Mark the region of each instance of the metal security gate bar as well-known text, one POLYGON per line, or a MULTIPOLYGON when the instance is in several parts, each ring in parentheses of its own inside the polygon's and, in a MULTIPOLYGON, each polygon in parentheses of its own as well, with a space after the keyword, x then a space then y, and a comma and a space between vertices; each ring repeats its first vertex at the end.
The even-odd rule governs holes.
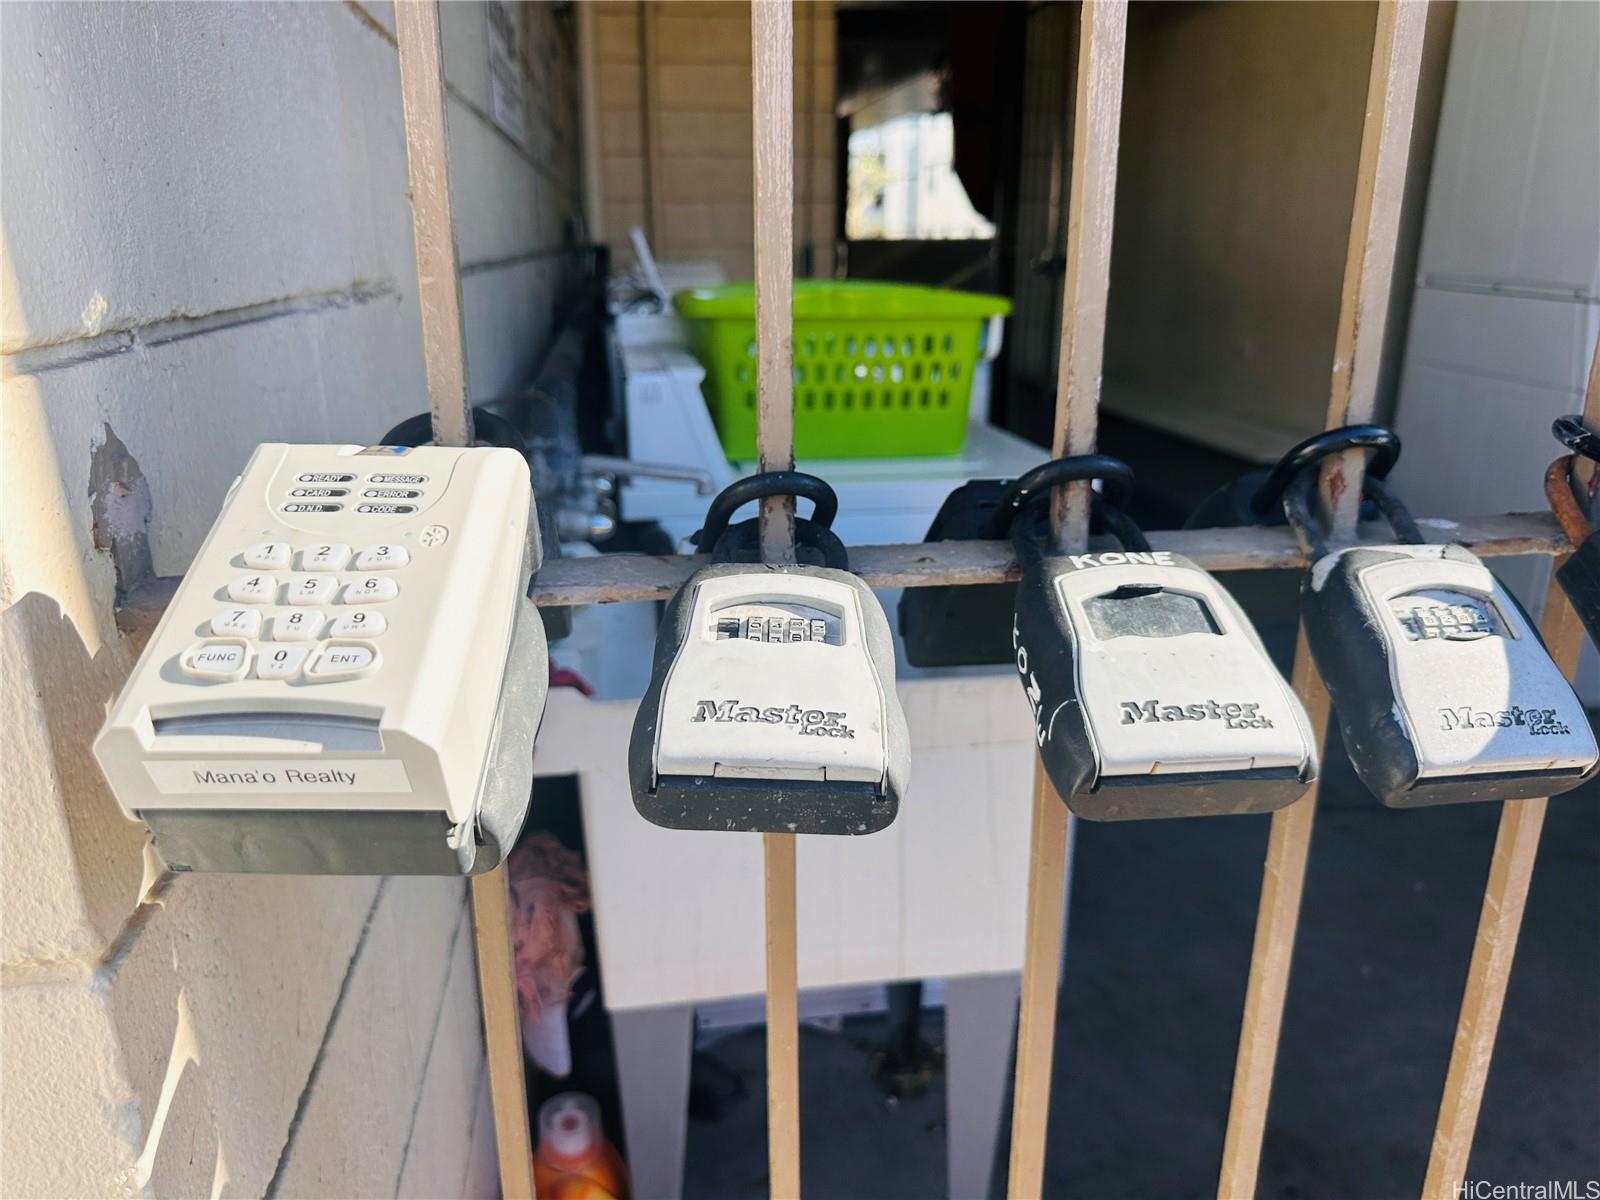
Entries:
MULTIPOLYGON (((1419 1, 1379 5, 1325 427, 1371 422, 1376 415, 1377 381, 1428 5, 1419 1)), ((1272 814, 1253 950, 1218 1189, 1219 1197, 1254 1196, 1320 781, 1301 800, 1272 814)), ((1332 547, 1355 541, 1365 467, 1365 452, 1353 449, 1324 462, 1318 486, 1332 547)), ((1302 627, 1298 634, 1291 680, 1315 728, 1321 756, 1331 712, 1328 695, 1317 675, 1302 627)))
MULTIPOLYGON (((1083 4, 1076 81, 1062 320, 1052 458, 1091 453, 1096 447, 1111 251, 1127 13, 1125 0, 1083 4)), ((1023 972, 1020 998, 1009 1168, 1010 1196, 1042 1196, 1068 859, 1073 819, 1052 785, 1040 760, 1036 760, 1033 786, 1023 972)), ((1090 487, 1085 481, 1057 490, 1050 509, 1051 534, 1057 551, 1067 553, 1087 548, 1090 487)))
MULTIPOLYGON (((752 7, 755 317, 757 348, 757 452, 760 472, 794 469, 793 362, 792 325, 794 170, 793 15, 789 0, 756 0, 752 7)), ((800 1181, 796 880, 796 834, 764 833, 768 1147, 770 1195, 783 1200, 800 1197, 800 1181)), ((795 497, 779 496, 760 500, 759 533, 762 561, 778 563, 795 562, 795 497)))
MULTIPOLYGON (((1052 454, 1057 457, 1095 450, 1111 246, 1127 10, 1125 0, 1085 0, 1078 43, 1065 291, 1052 454)), ((1326 422, 1329 428, 1372 418, 1427 9, 1423 0, 1380 3, 1326 422)), ((752 21, 759 459, 763 471, 793 466, 791 302, 794 196, 793 10, 790 0, 753 0, 752 21)), ((438 441, 466 445, 472 435, 457 261, 452 230, 437 0, 398 0, 396 18, 429 394, 438 441)), ((1465 1174, 1547 802, 1530 799, 1504 804, 1423 1192, 1427 1197, 1450 1198, 1465 1174)), ((1224 1200, 1251 1196, 1255 1189, 1316 802, 1316 791, 1273 815, 1218 1189, 1224 1200)), ((1065 875, 1072 820, 1041 769, 1035 771, 1023 990, 1020 1010, 1008 1195, 1024 1200, 1042 1196, 1065 875)), ((503 1196, 532 1196, 531 1152, 503 867, 472 881, 478 964, 503 1196)), ((800 1195, 794 835, 765 835, 769 1134, 772 1196, 800 1195)), ((706 558, 686 556, 602 556, 551 561, 534 583, 540 606, 666 600, 706 558)), ((853 547, 852 570, 875 588, 982 584, 1015 580, 1019 571, 1009 542, 947 542, 853 547)), ((1179 551, 1210 571, 1304 566, 1306 551, 1286 529, 1231 528, 1152 533, 1154 547, 1179 551)), ((1481 556, 1569 554, 1573 548, 1550 513, 1527 513, 1451 522, 1454 537, 1481 556)), ((1349 452, 1323 464, 1319 490, 1331 545, 1388 540, 1357 523, 1364 457, 1349 452)), ((1552 581, 1542 631, 1557 662, 1571 674, 1583 634, 1565 597, 1552 581)), ((1075 485, 1052 506, 1052 537, 1063 551, 1083 545, 1087 531, 1087 486, 1075 485)), ((762 501, 761 538, 764 558, 793 561, 793 499, 762 501)), ((1291 680, 1321 734, 1330 707, 1301 631, 1291 680)), ((167 596, 151 587, 119 611, 119 625, 135 641, 152 630, 167 596)), ((1586 426, 1600 426, 1600 357, 1597 352, 1583 413, 1586 426)), ((1581 482, 1588 484, 1592 467, 1580 459, 1581 482)))

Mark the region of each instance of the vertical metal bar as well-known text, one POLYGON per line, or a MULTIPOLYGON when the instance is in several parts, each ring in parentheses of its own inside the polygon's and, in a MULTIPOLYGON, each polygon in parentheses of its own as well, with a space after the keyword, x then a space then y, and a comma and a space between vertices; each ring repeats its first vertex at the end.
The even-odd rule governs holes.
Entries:
MULTIPOLYGON (((1404 0, 1379 6, 1326 422, 1329 428, 1373 419, 1379 365, 1427 13, 1425 0, 1404 0)), ((1301 801, 1273 813, 1218 1190, 1218 1196, 1227 1200, 1254 1195, 1318 793, 1315 786, 1301 801)), ((1353 451, 1325 463, 1319 484, 1332 542, 1349 541, 1354 536, 1364 473, 1364 456, 1353 451)), ((1331 710, 1328 699, 1314 668, 1301 630, 1291 679, 1322 744, 1331 710)))
MULTIPOLYGON (((794 176, 793 15, 791 0, 757 0, 752 5, 754 176, 754 246, 757 359, 757 444, 759 467, 762 472, 794 468, 793 364, 792 323, 794 176)), ((793 497, 769 497, 761 505, 762 554, 767 561, 794 561, 793 497)))
POLYGON ((471 879, 475 945, 502 1198, 506 1200, 533 1200, 532 1150, 510 925, 508 876, 504 865, 471 879))
MULTIPOLYGON (((752 6, 755 316, 757 348, 757 451, 761 471, 793 468, 792 321, 794 175, 793 9, 790 0, 754 0, 752 6)), ((800 1195, 795 837, 788 834, 764 834, 765 883, 768 1128, 770 1193, 773 1197, 789 1200, 800 1195)), ((768 562, 795 562, 793 497, 773 497, 760 501, 761 556, 768 562)))
POLYGON ((797 1200, 801 1193, 798 1052, 796 879, 796 847, 794 834, 763 834, 766 945, 766 1056, 768 1099, 769 1188, 773 1200, 797 1200))
MULTIPOLYGON (((1379 372, 1405 186, 1410 142, 1428 16, 1427 0, 1401 0, 1379 6, 1337 332, 1326 426, 1331 427, 1371 420, 1376 413, 1379 372)), ((1322 497, 1335 539, 1353 537, 1360 505, 1364 452, 1356 450, 1323 472, 1322 497), (1346 474, 1351 486, 1340 486, 1346 474)))
MULTIPOLYGON (((1220 1200, 1253 1197, 1269 1099, 1314 817, 1317 785, 1304 798, 1272 815, 1256 927, 1218 1190, 1220 1200)), ((1313 665, 1302 628, 1297 641, 1290 682, 1305 707, 1321 753, 1330 712, 1330 702, 1313 665)))
POLYGON ((436 443, 463 447, 473 442, 473 426, 468 387, 459 270, 449 186, 444 78, 437 0, 402 0, 394 7, 408 163, 426 375, 436 443))
MULTIPOLYGON (((1478 927, 1423 1189, 1424 1197, 1454 1200, 1465 1177, 1538 848, 1547 802, 1544 798, 1504 803, 1478 927)), ((1570 603, 1552 574, 1540 631, 1555 661, 1570 677, 1577 667, 1584 634, 1570 603)), ((1591 429, 1600 428, 1600 344, 1596 343, 1583 412, 1584 423, 1591 429)), ((1596 465, 1580 456, 1574 468, 1579 484, 1589 485, 1596 465)))
MULTIPOLYGON (((416 250, 424 354, 435 441, 443 445, 467 446, 474 439, 467 381, 459 270, 450 203, 444 81, 437 0, 401 0, 394 6, 416 250)), ((509 1200, 533 1198, 532 1155, 509 923, 507 878, 504 866, 471 880, 475 944, 502 1195, 509 1200)))
MULTIPOLYGON (((1093 452, 1096 444, 1109 285, 1126 35, 1126 4, 1121 0, 1094 0, 1083 5, 1076 76, 1073 154, 1069 188, 1067 240, 1053 457, 1093 452)), ((1087 538, 1090 485, 1084 481, 1057 491, 1052 504, 1052 527, 1059 549, 1080 548, 1087 538)))
MULTIPOLYGON (((1095 449, 1111 250, 1126 27, 1126 0, 1089 0, 1082 6, 1074 112, 1074 137, 1053 457, 1087 452, 1095 449)), ((1015 1200, 1034 1200, 1042 1194, 1071 817, 1037 762, 1033 792, 1024 960, 1007 1194, 1015 1200)), ((1052 536, 1059 550, 1080 549, 1087 539, 1089 485, 1077 483, 1052 500, 1052 536)))
POLYGON ((1023 971, 1021 984, 1007 1194, 1013 1200, 1037 1200, 1042 1194, 1061 954, 1061 937, 1066 880, 1066 867, 1073 822, 1040 764, 1036 764, 1033 783, 1023 971))

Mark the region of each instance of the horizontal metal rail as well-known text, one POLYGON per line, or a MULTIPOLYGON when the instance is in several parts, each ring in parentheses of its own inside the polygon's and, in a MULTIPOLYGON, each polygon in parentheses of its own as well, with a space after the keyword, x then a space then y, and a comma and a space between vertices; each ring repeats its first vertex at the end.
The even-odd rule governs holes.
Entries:
MULTIPOLYGON (((944 542, 853 546, 849 552, 851 571, 875 589, 1014 582, 1021 575, 1010 541, 948 541, 944 542)), ((548 561, 535 580, 534 599, 541 606, 669 599, 707 558, 703 556, 613 555, 548 561)), ((1287 528, 1240 527, 1151 532, 1148 536, 1154 550, 1181 553, 1206 570, 1291 569, 1307 565, 1306 555, 1287 528)), ((1533 554, 1555 556, 1572 549, 1550 512, 1509 514, 1449 521, 1423 519, 1423 531, 1441 542, 1458 542, 1484 557, 1533 554)), ((1392 543, 1393 535, 1385 524, 1363 526, 1360 540, 1369 544, 1392 543)))
MULTIPOLYGON (((709 561, 706 556, 613 554, 594 557, 548 559, 534 581, 534 600, 542 607, 670 599, 695 570, 709 561)), ((852 546, 850 552, 851 571, 874 588, 980 585, 1014 581, 1021 575, 1011 543, 999 541, 951 541, 943 542, 852 546)), ((1307 565, 1306 555, 1287 528, 1242 527, 1150 532, 1153 550, 1181 553, 1206 570, 1291 569, 1307 565)), ((1560 556, 1573 549, 1549 511, 1464 518, 1457 521, 1424 518, 1419 521, 1427 535, 1466 546, 1482 557, 1521 555, 1560 556)), ((118 629, 141 645, 157 625, 179 582, 179 577, 158 577, 131 591, 117 607, 118 629)), ((1375 523, 1361 527, 1361 542, 1379 545, 1393 539, 1387 526, 1375 523)))

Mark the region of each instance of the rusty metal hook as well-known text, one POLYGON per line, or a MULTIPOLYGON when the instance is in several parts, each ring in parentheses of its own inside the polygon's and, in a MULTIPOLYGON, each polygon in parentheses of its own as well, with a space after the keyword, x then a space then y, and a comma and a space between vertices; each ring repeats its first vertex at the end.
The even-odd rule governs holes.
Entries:
POLYGON ((1579 499, 1572 472, 1577 455, 1567 455, 1552 462, 1545 474, 1545 493, 1551 508, 1568 542, 1575 547, 1580 545, 1593 533, 1593 526, 1579 499))

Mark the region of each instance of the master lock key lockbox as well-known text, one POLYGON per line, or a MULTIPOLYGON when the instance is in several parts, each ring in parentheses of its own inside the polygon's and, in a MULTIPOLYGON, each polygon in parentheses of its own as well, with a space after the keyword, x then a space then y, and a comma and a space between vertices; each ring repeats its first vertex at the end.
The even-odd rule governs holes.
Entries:
POLYGON ((727 563, 697 571, 668 606, 658 636, 652 678, 636 719, 629 753, 635 806, 652 824, 681 829, 857 835, 875 832, 893 821, 908 770, 909 743, 895 688, 893 647, 886 619, 870 589, 846 571, 814 566, 727 563))
POLYGON ((1584 708, 1517 602, 1479 558, 1464 548, 1446 545, 1392 545, 1343 549, 1316 560, 1303 583, 1302 608, 1307 639, 1332 700, 1350 758, 1363 782, 1387 805, 1399 807, 1480 800, 1520 799, 1559 794, 1576 786, 1594 769, 1599 753, 1584 708))
POLYGON ((1303 796, 1316 774, 1316 748, 1305 712, 1238 605, 1215 578, 1180 555, 1161 550, 1035 556, 1018 586, 1013 639, 1018 671, 1034 711, 1040 756, 1060 796, 1076 814, 1089 819, 1112 820, 1267 812, 1303 796))

